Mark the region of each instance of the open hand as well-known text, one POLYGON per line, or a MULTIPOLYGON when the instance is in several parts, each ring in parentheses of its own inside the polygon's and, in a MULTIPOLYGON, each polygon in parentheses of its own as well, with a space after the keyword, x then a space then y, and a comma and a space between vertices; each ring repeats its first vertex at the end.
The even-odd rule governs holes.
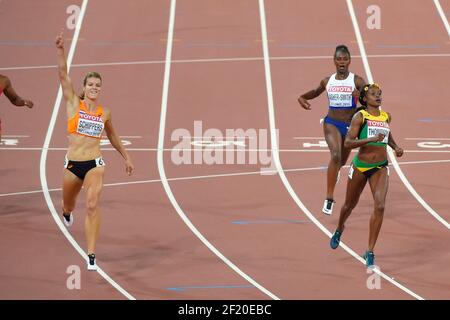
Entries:
POLYGON ((299 104, 305 109, 307 110, 311 110, 311 106, 309 102, 304 98, 303 97, 299 97, 298 100, 299 104))

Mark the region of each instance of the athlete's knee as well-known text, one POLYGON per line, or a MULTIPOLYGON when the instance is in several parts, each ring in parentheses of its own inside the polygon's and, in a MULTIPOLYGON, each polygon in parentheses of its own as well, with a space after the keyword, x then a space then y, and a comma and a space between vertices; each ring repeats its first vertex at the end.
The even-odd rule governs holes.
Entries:
POLYGON ((344 203, 342 210, 348 212, 353 210, 356 206, 356 202, 352 202, 350 203, 344 203))
POLYGON ((342 161, 342 157, 340 151, 334 150, 332 150, 331 153, 331 161, 337 165, 341 165, 342 161))
POLYGON ((90 198, 89 196, 86 202, 86 206, 88 214, 89 215, 95 215, 97 211, 98 203, 98 197, 96 196, 91 196, 90 198))
POLYGON ((375 213, 379 215, 383 215, 385 210, 385 203, 381 201, 377 201, 376 203, 375 201, 374 210, 375 208, 375 213))

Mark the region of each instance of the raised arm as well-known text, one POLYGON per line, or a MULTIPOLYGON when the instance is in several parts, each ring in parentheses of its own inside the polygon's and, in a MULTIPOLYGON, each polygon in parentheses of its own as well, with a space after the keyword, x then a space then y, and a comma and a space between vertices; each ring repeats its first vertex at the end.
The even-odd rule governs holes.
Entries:
POLYGON ((20 107, 25 106, 29 108, 32 108, 34 104, 31 100, 24 99, 17 94, 14 89, 9 78, 4 76, 3 75, 4 79, 5 87, 3 90, 5 95, 10 101, 13 105, 20 107))
POLYGON ((64 98, 67 104, 67 112, 69 117, 73 115, 76 111, 79 103, 79 99, 75 92, 71 81, 68 75, 66 58, 64 46, 63 31, 57 36, 55 40, 55 44, 57 49, 57 53, 58 73, 63 92, 64 98))
POLYGON ((112 146, 121 154, 125 161, 126 169, 126 173, 130 176, 134 169, 134 166, 129 155, 123 145, 120 138, 119 137, 116 133, 112 123, 111 116, 110 112, 107 112, 105 124, 105 130, 108 138, 112 146))
POLYGON ((315 89, 313 89, 305 93, 298 98, 299 103, 304 109, 308 110, 312 109, 310 103, 306 100, 310 100, 313 99, 317 97, 326 90, 326 86, 328 82, 329 78, 330 77, 327 77, 320 82, 319 86, 315 89))
POLYGON ((360 147, 370 142, 378 142, 384 140, 384 134, 379 134, 374 137, 363 139, 359 139, 357 138, 362 125, 363 125, 363 116, 358 111, 353 117, 347 134, 344 143, 344 147, 352 149, 360 147))

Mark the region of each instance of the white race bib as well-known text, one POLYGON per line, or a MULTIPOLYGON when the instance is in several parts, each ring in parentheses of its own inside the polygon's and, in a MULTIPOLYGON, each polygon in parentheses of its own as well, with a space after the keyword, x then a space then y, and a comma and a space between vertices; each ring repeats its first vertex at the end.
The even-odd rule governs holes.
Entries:
POLYGON ((377 137, 376 136, 381 133, 381 134, 385 135, 384 139, 380 142, 387 144, 389 136, 390 130, 389 126, 387 122, 370 120, 367 120, 367 138, 377 137))
POLYGON ((98 138, 100 138, 104 129, 104 123, 101 117, 91 115, 80 110, 79 114, 79 118, 77 128, 77 133, 88 136, 98 138))

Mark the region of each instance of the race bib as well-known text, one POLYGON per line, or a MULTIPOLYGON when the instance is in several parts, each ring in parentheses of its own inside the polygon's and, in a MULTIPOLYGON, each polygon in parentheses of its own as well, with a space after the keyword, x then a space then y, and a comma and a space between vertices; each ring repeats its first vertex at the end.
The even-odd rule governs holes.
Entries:
POLYGON ((95 159, 96 163, 96 167, 98 167, 105 166, 106 164, 103 158, 101 157, 95 159))
POLYGON ((91 115, 80 110, 79 114, 79 118, 77 128, 77 133, 88 136, 98 138, 100 138, 104 129, 104 123, 101 117, 91 115))
POLYGON ((367 138, 371 138, 376 136, 381 133, 381 134, 386 135, 381 143, 388 143, 388 140, 390 131, 389 126, 387 122, 381 121, 367 120, 367 138))
POLYGON ((329 102, 330 106, 337 107, 350 107, 354 106, 353 95, 352 96, 353 88, 350 86, 332 86, 328 88, 328 94, 329 102))

